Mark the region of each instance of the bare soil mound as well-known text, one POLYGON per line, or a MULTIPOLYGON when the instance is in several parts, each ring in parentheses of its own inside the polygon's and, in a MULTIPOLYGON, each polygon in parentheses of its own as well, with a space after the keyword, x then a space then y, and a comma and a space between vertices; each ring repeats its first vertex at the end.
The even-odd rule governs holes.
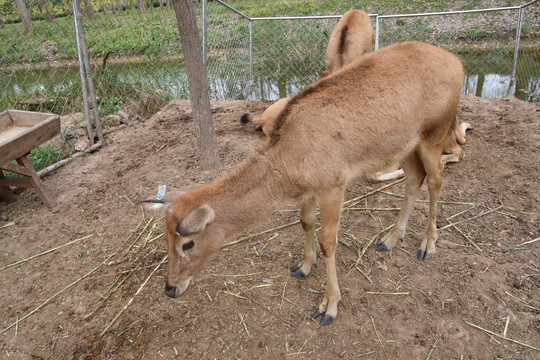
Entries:
MULTIPOLYGON (((304 237, 299 225, 274 230, 225 248, 182 297, 174 300, 164 296, 166 265, 158 266, 166 254, 162 219, 143 211, 134 202, 155 195, 160 184, 183 189, 212 181, 219 173, 198 170, 196 140, 189 101, 173 101, 147 121, 108 135, 108 145, 92 155, 80 157, 43 180, 59 206, 50 212, 30 189, 19 193, 15 204, 0 203, 0 268, 24 260, 0 272, 0 331, 10 327, 0 335, 1 359, 156 359, 160 358, 229 359, 273 359, 277 358, 342 359, 529 359, 540 358, 540 351, 488 334, 474 325, 528 345, 540 347, 540 263, 538 251, 540 228, 540 105, 522 102, 512 98, 490 99, 463 97, 459 107, 460 120, 471 123, 464 162, 445 167, 438 222, 440 230, 435 259, 428 263, 415 260, 426 222, 427 206, 425 185, 412 215, 405 241, 394 252, 378 253, 372 244, 358 262, 359 254, 372 238, 393 223, 401 203, 402 183, 362 199, 343 212, 336 258, 343 302, 335 322, 326 328, 308 319, 325 292, 326 270, 322 259, 306 280, 289 279, 289 270, 301 257, 304 237), (29 260, 31 256, 74 241, 62 248, 29 260)), ((261 113, 271 103, 240 101, 218 101, 211 103, 224 166, 227 170, 244 159, 261 140, 252 127, 239 124, 244 112, 261 113)), ((298 208, 285 208, 253 226, 239 238, 298 220, 298 208)), ((347 199, 357 197, 383 185, 360 179, 350 186, 347 199)))

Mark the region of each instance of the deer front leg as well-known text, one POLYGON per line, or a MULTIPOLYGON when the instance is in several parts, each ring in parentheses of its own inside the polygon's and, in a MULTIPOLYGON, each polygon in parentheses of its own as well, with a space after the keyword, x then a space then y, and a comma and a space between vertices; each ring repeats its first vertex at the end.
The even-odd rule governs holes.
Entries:
POLYGON ((318 198, 322 223, 321 235, 319 240, 321 249, 326 262, 327 270, 327 283, 324 298, 318 308, 312 315, 312 320, 324 314, 324 318, 321 320, 320 325, 324 326, 332 323, 337 315, 337 307, 341 297, 337 276, 335 260, 335 252, 337 245, 337 234, 343 198, 344 189, 341 189, 327 192, 322 198, 318 198))
POLYGON ((316 202, 314 198, 310 198, 301 204, 300 217, 300 221, 305 233, 305 242, 303 260, 293 268, 291 276, 297 278, 304 278, 310 273, 312 266, 316 264, 317 258, 317 249, 314 235, 315 231, 316 211, 316 202))

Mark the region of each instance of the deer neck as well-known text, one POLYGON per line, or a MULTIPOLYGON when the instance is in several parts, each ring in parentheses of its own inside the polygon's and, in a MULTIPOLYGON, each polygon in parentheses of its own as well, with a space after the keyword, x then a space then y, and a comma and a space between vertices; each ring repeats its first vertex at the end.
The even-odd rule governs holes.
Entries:
POLYGON ((226 238, 239 232, 249 225, 268 216, 282 206, 295 201, 297 196, 291 181, 272 164, 276 162, 270 161, 266 155, 257 154, 250 157, 234 170, 217 179, 214 183, 210 184, 207 199, 208 204, 213 207, 216 214, 216 222, 219 222, 226 238))

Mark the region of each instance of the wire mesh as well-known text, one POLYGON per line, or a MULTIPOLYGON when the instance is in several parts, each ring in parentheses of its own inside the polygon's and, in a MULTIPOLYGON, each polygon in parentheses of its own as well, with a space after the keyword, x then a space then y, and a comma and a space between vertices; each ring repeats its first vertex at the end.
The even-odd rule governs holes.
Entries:
MULTIPOLYGON (((143 100, 144 105, 150 106, 175 97, 187 97, 188 89, 183 63, 182 51, 174 12, 165 2, 140 0, 136 2, 106 2, 98 8, 86 1, 83 5, 83 22, 93 78, 99 103, 100 115, 116 113, 131 99, 143 100)), ((76 41, 71 1, 65 0, 50 2, 43 0, 26 1, 33 26, 31 30, 26 31, 16 7, 12 2, 4 1, 1 14, 9 14, 0 16, 0 55, 0 109, 12 108, 52 112, 62 115, 83 111, 83 107, 76 41), (44 19, 44 4, 49 4, 51 22, 44 19)))
MULTIPOLYGON (((77 66, 77 52, 73 21, 70 10, 71 2, 66 3, 65 7, 60 4, 48 6, 46 12, 46 19, 32 20, 30 24, 31 28, 26 28, 24 23, 20 19, 19 11, 15 3, 10 1, 2 4, 0 15, 0 59, 0 109, 5 110, 10 108, 25 109, 37 111, 47 111, 62 114, 73 111, 73 103, 81 101, 80 90, 80 81, 77 66)), ((37 12, 40 4, 36 1, 27 2, 28 17, 43 16, 37 12)))
MULTIPOLYGON (((540 69, 539 25, 538 2, 524 8, 521 25, 520 50, 514 68, 514 53, 519 9, 515 7, 453 13, 437 13, 412 16, 408 14, 378 16, 378 48, 394 43, 412 40, 427 42, 457 54, 465 64, 466 76, 463 93, 485 97, 498 97, 514 95, 526 101, 538 101, 540 69)), ((252 18, 252 57, 249 66, 253 69, 251 91, 244 91, 239 97, 260 100, 275 99, 293 95, 317 79, 316 70, 324 70, 324 58, 329 35, 339 19, 305 17, 285 18, 252 18)), ((249 79, 239 80, 242 88, 247 88, 249 79)), ((214 7, 231 11, 217 2, 214 7)), ((376 25, 376 15, 372 15, 374 26, 376 25)), ((209 19, 215 15, 209 11, 209 19)))
POLYGON ((523 12, 519 48, 516 72, 516 92, 517 96, 527 101, 536 102, 540 102, 540 52, 539 45, 540 29, 538 25, 538 21, 540 17, 540 7, 537 2, 535 6, 524 7, 523 12))
MULTIPOLYGON (((89 1, 83 2, 83 20, 93 76, 101 115, 113 114, 131 103, 142 108, 162 105, 167 99, 188 97, 189 92, 175 16, 171 8, 161 0, 131 0, 126 2, 106 1, 93 8, 89 1)), ((293 95, 317 79, 316 70, 324 70, 324 58, 329 36, 339 18, 298 18, 286 20, 250 18, 235 11, 217 0, 207 3, 206 32, 206 48, 209 89, 213 99, 250 99, 267 100, 293 95)), ((540 2, 523 8, 519 51, 514 72, 514 48, 519 13, 518 9, 502 9, 477 13, 437 14, 422 16, 399 15, 378 17, 379 47, 406 40, 424 41, 457 53, 463 60, 467 74, 463 93, 489 97, 513 95, 528 101, 538 101, 540 94, 540 15, 540 2)), ((71 2, 67 0, 21 0, 27 7, 32 29, 27 30, 15 1, 0 0, 0 110, 13 108, 52 112, 63 115, 82 111, 82 96, 71 2)), ((195 2, 196 13, 202 30, 202 7, 195 2)))
POLYGON ((316 70, 324 70, 324 59, 329 36, 338 19, 315 20, 311 19, 300 19, 298 20, 282 20, 278 21, 266 20, 254 21, 253 50, 253 60, 254 76, 257 80, 255 95, 258 100, 273 99, 289 96, 306 87, 318 78, 316 74, 316 70))
POLYGON ((208 6, 208 10, 206 38, 207 73, 211 99, 242 99, 247 97, 250 92, 250 38, 250 21, 240 15, 217 3, 211 2, 208 6))
POLYGON ((392 43, 410 40, 424 41, 459 55, 465 67, 466 74, 464 94, 486 97, 499 97, 513 95, 515 91, 515 83, 512 82, 513 58, 518 10, 501 10, 485 12, 458 14, 379 18, 379 32, 380 46, 386 46, 392 43))

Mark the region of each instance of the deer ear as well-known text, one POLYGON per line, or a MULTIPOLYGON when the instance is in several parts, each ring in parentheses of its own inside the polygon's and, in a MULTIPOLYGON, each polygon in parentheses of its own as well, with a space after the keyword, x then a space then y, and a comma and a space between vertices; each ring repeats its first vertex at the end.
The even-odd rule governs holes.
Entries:
POLYGON ((166 190, 161 191, 161 187, 157 197, 149 199, 143 200, 136 203, 141 204, 145 209, 155 211, 159 213, 164 213, 172 203, 176 197, 185 193, 186 192, 178 190, 176 191, 164 191, 166 190))
POLYGON ((176 233, 181 236, 188 236, 197 234, 204 230, 207 225, 211 223, 214 219, 215 215, 214 210, 208 205, 203 205, 180 220, 176 227, 176 233))

